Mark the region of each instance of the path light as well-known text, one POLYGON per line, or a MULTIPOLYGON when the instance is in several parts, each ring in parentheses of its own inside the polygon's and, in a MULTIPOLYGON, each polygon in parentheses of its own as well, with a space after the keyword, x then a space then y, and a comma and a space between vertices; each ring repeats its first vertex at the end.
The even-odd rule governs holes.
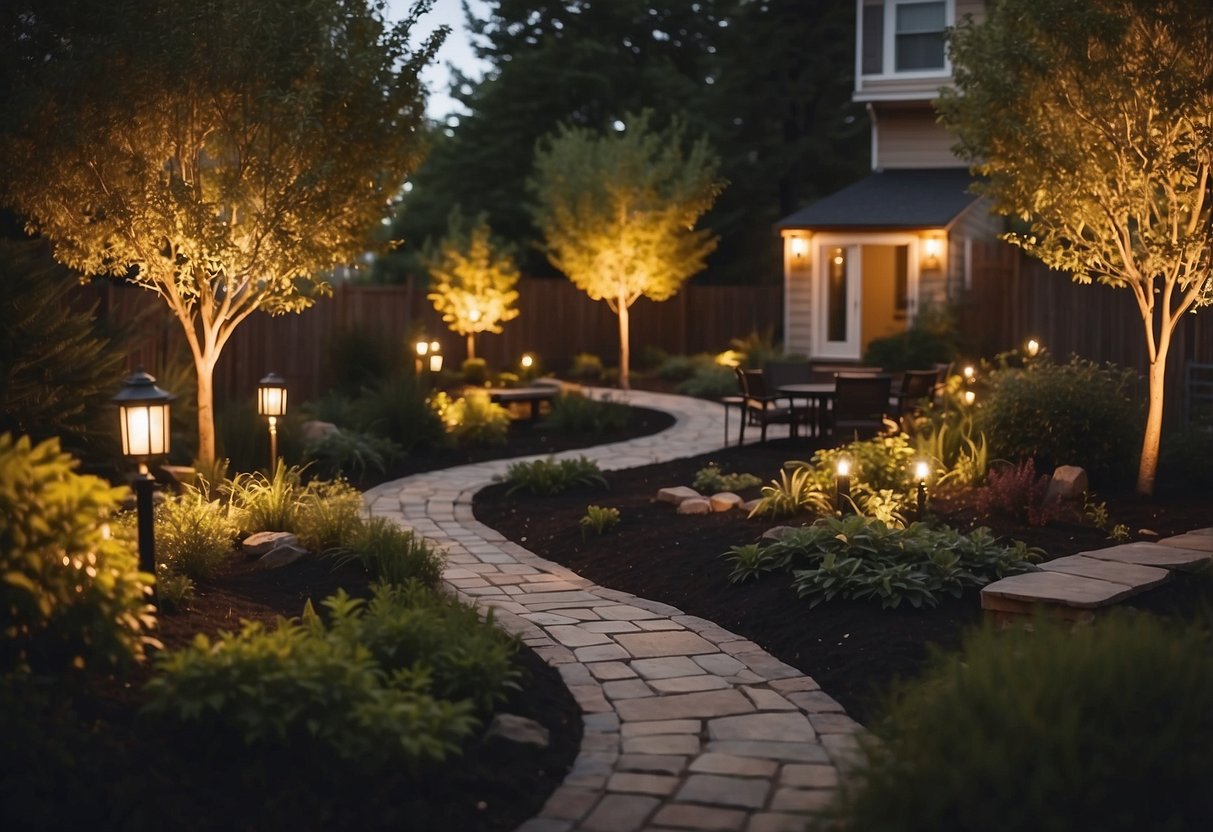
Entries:
POLYGON ((842 514, 848 513, 848 505, 850 501, 850 480, 851 464, 849 459, 841 456, 836 463, 836 500, 835 507, 838 512, 842 514))
POLYGON ((534 356, 529 353, 525 353, 521 356, 520 363, 521 369, 529 371, 534 365, 534 356))
POLYGON ((415 360, 415 376, 420 377, 425 366, 423 362, 429 350, 429 342, 426 340, 418 340, 414 346, 417 356, 415 360))
POLYGON ((915 465, 917 516, 918 520, 922 521, 925 515, 926 503, 926 482, 930 472, 930 466, 925 460, 918 460, 915 465))
POLYGON ((287 391, 284 378, 271 372, 260 380, 258 386, 258 414, 268 417, 270 440, 270 465, 269 472, 272 478, 276 466, 277 458, 277 419, 286 415, 287 403, 287 391))
POLYGON ((975 378, 975 369, 973 365, 966 365, 962 371, 964 379, 967 383, 972 383, 975 378))
POLYGON ((1025 351, 1030 358, 1036 357, 1040 349, 1040 343, 1035 339, 1028 339, 1025 346, 1025 351))
POLYGON ((132 480, 136 498, 137 528, 140 570, 155 575, 153 497, 154 479, 150 474, 147 463, 150 458, 168 454, 170 447, 170 402, 176 397, 156 386, 154 377, 140 369, 126 379, 121 389, 111 400, 118 405, 123 455, 138 462, 138 472, 132 480))
POLYGON ((442 370, 443 362, 443 357, 441 351, 441 344, 436 340, 430 342, 428 346, 429 360, 429 373, 436 374, 442 370))
POLYGON ((975 392, 971 390, 964 391, 964 400, 966 405, 971 406, 974 404, 976 396, 975 392))

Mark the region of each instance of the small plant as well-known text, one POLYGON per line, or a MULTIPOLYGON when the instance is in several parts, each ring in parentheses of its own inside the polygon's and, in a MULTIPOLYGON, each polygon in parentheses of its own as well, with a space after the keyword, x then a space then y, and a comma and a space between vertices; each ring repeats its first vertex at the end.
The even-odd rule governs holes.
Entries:
POLYGON ((456 400, 446 408, 444 416, 448 431, 458 444, 504 444, 507 439, 510 420, 508 411, 502 406, 491 401, 488 392, 481 390, 469 390, 464 397, 456 400))
POLYGON ((346 481, 339 478, 334 480, 313 480, 305 488, 298 501, 294 530, 301 545, 313 552, 324 554, 352 540, 361 530, 364 505, 361 493, 346 481))
POLYGON ((373 517, 358 524, 339 545, 325 552, 339 563, 356 562, 372 575, 388 585, 402 585, 414 580, 427 587, 437 587, 440 581, 445 558, 429 542, 383 517, 373 517))
POLYGON ((1037 477, 1034 460, 1028 459, 1016 466, 1003 466, 992 468, 988 475, 988 485, 977 492, 978 507, 983 513, 1000 512, 1013 518, 1018 522, 1034 526, 1042 526, 1058 516, 1059 508, 1055 502, 1045 502, 1050 480, 1048 474, 1037 477))
POLYGON ((762 368, 766 362, 777 359, 781 356, 781 352, 774 342, 774 333, 772 328, 768 328, 761 332, 752 331, 745 337, 731 339, 730 343, 731 349, 744 355, 744 363, 746 367, 757 369, 762 368))
MULTIPOLYGON (((237 531, 229 520, 226 508, 218 500, 208 501, 199 490, 188 488, 184 493, 166 498, 155 510, 155 548, 158 564, 164 564, 170 573, 193 579, 203 579, 213 577, 226 558, 232 553, 237 531)), ((134 513, 125 515, 131 524, 135 521, 134 513)))
POLYGON ((437 447, 445 437, 444 426, 427 401, 427 389, 412 375, 398 375, 379 382, 373 388, 364 388, 355 403, 354 408, 357 418, 356 427, 360 430, 388 439, 407 452, 417 448, 437 447))
POLYGON ((734 546, 721 556, 733 565, 728 579, 733 583, 740 583, 786 567, 788 555, 785 551, 754 543, 734 546))
POLYGON ((487 361, 482 358, 468 358, 462 364, 460 369, 463 380, 465 384, 476 386, 482 386, 488 381, 490 376, 487 361))
POLYGON ((279 458, 271 478, 259 472, 237 475, 229 484, 231 504, 234 510, 233 520, 242 532, 277 531, 293 531, 295 526, 297 503, 303 490, 302 481, 303 469, 297 466, 288 466, 279 458))
MULTIPOLYGON (((702 353, 690 356, 682 355, 668 356, 657 368, 656 373, 659 379, 669 381, 684 381, 689 379, 701 370, 711 370, 718 367, 713 356, 707 353, 702 353)), ((735 379, 730 369, 730 375, 735 379)))
POLYGON ((780 471, 780 477, 761 489, 761 497, 749 516, 785 517, 804 512, 826 514, 833 511, 830 493, 823 489, 814 476, 814 472, 808 468, 785 468, 780 471))
POLYGON ((604 368, 602 360, 597 355, 586 353, 577 353, 573 358, 568 373, 570 378, 588 381, 600 380, 603 376, 604 368))
POLYGON ((320 438, 307 443, 302 454, 315 475, 327 478, 346 476, 359 480, 371 473, 385 473, 389 467, 404 456, 404 450, 392 440, 363 432, 343 429, 325 434, 320 438))
POLYGON ((732 367, 718 364, 714 362, 696 367, 691 375, 680 383, 675 389, 679 394, 701 398, 716 399, 726 395, 735 395, 738 391, 738 384, 736 375, 732 367))
POLYGON ((1108 534, 1108 538, 1117 543, 1123 543, 1129 541, 1130 535, 1128 527, 1122 524, 1112 521, 1105 501, 1096 502, 1094 493, 1085 493, 1084 498, 1083 517, 1093 525, 1108 534))
POLYGON ((583 456, 576 459, 555 460, 551 458, 525 462, 511 463, 503 479, 510 484, 507 495, 523 489, 540 496, 551 496, 577 486, 592 486, 607 487, 607 483, 597 463, 583 456))
POLYGON ((157 569, 156 600, 158 613, 173 613, 185 611, 194 596, 194 582, 184 575, 174 573, 169 570, 166 565, 160 564, 157 569))
POLYGON ((601 433, 612 430, 620 430, 627 426, 631 411, 626 405, 607 399, 593 399, 577 392, 567 392, 557 396, 552 400, 550 412, 543 423, 543 427, 562 433, 601 433))
POLYGON ((723 473, 716 463, 710 463, 697 472, 691 486, 702 493, 735 492, 755 487, 761 484, 761 479, 754 475, 747 473, 723 473))
POLYGON ((579 522, 582 529, 582 536, 585 536, 587 530, 593 530, 596 535, 600 536, 620 522, 620 513, 617 508, 609 507, 602 507, 595 505, 588 505, 586 511, 586 515, 581 518, 579 522))

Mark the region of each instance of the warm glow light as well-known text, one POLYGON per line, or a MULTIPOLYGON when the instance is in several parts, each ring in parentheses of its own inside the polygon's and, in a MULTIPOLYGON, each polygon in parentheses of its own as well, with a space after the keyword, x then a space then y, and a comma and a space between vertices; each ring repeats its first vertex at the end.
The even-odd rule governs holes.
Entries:
POLYGON ((842 265, 844 262, 844 257, 841 248, 835 248, 833 255, 833 263, 836 265, 842 265))
POLYGON ((426 341, 418 341, 415 345, 416 352, 418 356, 425 356, 429 349, 429 343, 426 341))
POLYGON ((965 402, 967 405, 971 405, 974 403, 976 395, 974 391, 969 390, 965 392, 964 397, 965 402))
POLYGON ((849 459, 841 458, 837 461, 836 468, 836 472, 839 477, 846 477, 850 475, 850 463, 849 459))
POLYGON ((968 365, 963 368, 963 375, 966 381, 972 381, 975 376, 975 369, 972 365, 968 365))
POLYGON ((469 312, 469 319, 472 323, 476 323, 480 321, 482 317, 482 313, 480 309, 476 308, 472 308, 469 312))
POLYGON ((803 257, 807 252, 807 240, 802 237, 792 237, 790 243, 790 249, 792 254, 797 258, 803 257))
POLYGON ((930 469, 929 464, 925 461, 920 460, 916 462, 915 469, 915 477, 918 482, 925 482, 929 475, 930 469))
POLYGON ((439 353, 432 353, 429 357, 429 368, 431 373, 437 373, 441 371, 443 363, 443 356, 439 353))
POLYGON ((1029 357, 1034 357, 1038 354, 1040 347, 1039 342, 1034 339, 1029 339, 1026 344, 1026 351, 1029 357))
POLYGON ((925 255, 929 258, 938 258, 942 252, 942 244, 940 239, 932 237, 925 240, 924 247, 925 255))
POLYGON ((285 416, 287 409, 287 390, 284 378, 274 373, 269 373, 258 382, 258 411, 259 415, 275 418, 285 416))
POLYGON ((170 448, 170 402, 174 397, 156 386, 154 377, 139 371, 125 380, 123 389, 112 399, 119 406, 119 413, 122 451, 124 455, 137 458, 143 458, 167 454, 170 448))
POLYGON ((436 340, 432 340, 429 345, 429 351, 432 353, 436 353, 441 351, 440 343, 436 340))
POLYGON ((534 364, 534 358, 530 353, 526 353, 521 356, 520 364, 523 369, 531 369, 534 364))

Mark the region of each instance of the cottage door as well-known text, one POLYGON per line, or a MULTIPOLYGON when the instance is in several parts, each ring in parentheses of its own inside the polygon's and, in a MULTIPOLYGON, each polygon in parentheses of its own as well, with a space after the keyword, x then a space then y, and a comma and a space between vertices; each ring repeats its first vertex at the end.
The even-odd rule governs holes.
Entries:
POLYGON ((833 359, 856 360, 860 357, 861 332, 860 321, 860 246, 827 244, 821 246, 818 261, 819 265, 814 320, 815 342, 814 357, 833 359))

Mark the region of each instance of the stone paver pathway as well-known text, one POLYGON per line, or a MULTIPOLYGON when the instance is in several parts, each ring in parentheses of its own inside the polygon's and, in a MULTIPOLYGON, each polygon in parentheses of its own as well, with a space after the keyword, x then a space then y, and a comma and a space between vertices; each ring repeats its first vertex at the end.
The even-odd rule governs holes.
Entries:
MULTIPOLYGON (((371 513, 390 518, 441 546, 448 554, 445 582, 464 599, 495 609, 495 618, 558 669, 583 712, 584 738, 575 766, 536 818, 524 823, 518 832, 632 832, 638 830, 730 830, 756 832, 804 829, 808 818, 828 803, 861 728, 809 677, 769 655, 756 644, 674 607, 598 586, 563 567, 542 559, 473 519, 472 496, 516 460, 499 460, 422 474, 382 485, 365 494, 371 513)), ((587 456, 609 471, 706 453, 722 446, 724 412, 718 403, 638 391, 610 391, 612 399, 669 412, 678 420, 672 428, 650 437, 558 454, 557 458, 587 456)))

